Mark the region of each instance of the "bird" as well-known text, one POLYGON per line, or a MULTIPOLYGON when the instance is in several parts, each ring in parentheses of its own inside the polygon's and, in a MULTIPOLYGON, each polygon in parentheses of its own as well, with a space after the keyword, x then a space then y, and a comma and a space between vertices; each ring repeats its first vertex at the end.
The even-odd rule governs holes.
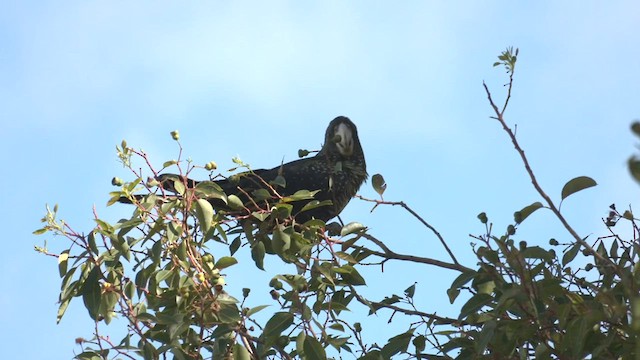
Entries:
MULTIPOLYGON (((302 200, 290 201, 292 208, 291 214, 297 222, 302 223, 312 219, 318 219, 326 222, 338 216, 356 194, 361 186, 368 178, 364 153, 361 145, 356 126, 348 117, 338 116, 331 121, 326 130, 322 148, 313 156, 285 163, 270 169, 256 169, 233 175, 225 179, 212 181, 228 196, 235 195, 244 203, 244 210, 256 211, 256 207, 265 208, 287 198, 295 200, 298 192, 304 190, 310 191, 313 196, 297 196, 302 200), (304 209, 306 204, 315 206, 307 206, 310 210, 304 209)), ((188 188, 192 188, 203 182, 171 174, 160 174, 157 179, 166 191, 176 192, 173 181, 182 181, 188 188)), ((207 199, 217 209, 224 208, 225 204, 218 198, 207 199)), ((130 199, 121 197, 120 202, 131 203, 130 199)), ((227 209, 231 214, 234 210, 227 209)))

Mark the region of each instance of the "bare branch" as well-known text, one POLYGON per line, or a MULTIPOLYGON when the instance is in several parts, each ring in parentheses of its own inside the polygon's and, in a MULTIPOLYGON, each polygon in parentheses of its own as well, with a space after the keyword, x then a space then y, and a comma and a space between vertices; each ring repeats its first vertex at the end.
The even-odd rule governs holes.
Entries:
POLYGON ((395 202, 371 199, 365 198, 359 195, 355 197, 368 202, 373 202, 376 204, 374 208, 381 204, 386 205, 397 206, 401 206, 411 214, 436 235, 436 236, 442 244, 454 263, 457 265, 460 265, 453 253, 439 232, 431 225, 427 222, 404 202, 403 201, 395 202))
MULTIPOLYGON (((359 248, 372 254, 387 259, 392 259, 420 263, 437 266, 443 268, 460 271, 461 272, 473 271, 473 270, 457 263, 450 263, 438 260, 411 255, 406 255, 397 253, 389 249, 383 242, 371 235, 364 232, 361 236, 371 241, 381 248, 384 252, 379 252, 363 247, 359 247, 359 248)), ((356 245, 351 247, 357 247, 356 245)))
MULTIPOLYGON (((509 136, 513 145, 520 156, 526 171, 534 187, 538 193, 545 201, 547 205, 574 239, 591 254, 596 258, 604 263, 609 264, 612 268, 616 268, 610 259, 604 257, 598 253, 584 240, 576 232, 570 225, 549 196, 541 187, 535 175, 523 150, 518 142, 514 133, 510 127, 506 123, 503 116, 504 109, 506 108, 506 102, 502 112, 498 108, 493 100, 490 92, 485 82, 482 82, 489 101, 496 115, 494 118, 501 124, 503 129, 509 136)), ((513 75, 511 74, 510 78, 509 89, 510 89, 513 82, 513 75)))

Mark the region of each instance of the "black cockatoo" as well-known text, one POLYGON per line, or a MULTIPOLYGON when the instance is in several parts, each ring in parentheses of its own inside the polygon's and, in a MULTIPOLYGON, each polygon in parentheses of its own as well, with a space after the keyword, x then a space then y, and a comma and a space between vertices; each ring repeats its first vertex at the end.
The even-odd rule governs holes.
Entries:
MULTIPOLYGON (((213 181, 228 195, 236 195, 252 211, 256 204, 260 207, 278 202, 280 197, 290 197, 300 190, 317 191, 313 198, 291 202, 293 209, 291 213, 299 223, 315 218, 327 221, 339 215, 367 178, 365 159, 355 124, 347 117, 339 116, 331 121, 326 131, 323 147, 315 156, 301 159, 280 165, 271 169, 259 169, 236 174, 227 179, 213 181), (326 205, 316 207, 310 210, 300 212, 306 204, 314 199, 326 205), (261 201, 254 201, 253 196, 258 191, 262 192, 261 201), (265 198, 263 190, 267 190, 270 196, 265 198)), ((182 181, 189 187, 195 187, 200 181, 185 179, 173 174, 163 174, 157 178, 165 190, 174 191, 173 181, 182 181)), ((208 199, 216 208, 225 207, 220 199, 208 199)), ((131 203, 129 199, 121 198, 121 202, 131 203)))

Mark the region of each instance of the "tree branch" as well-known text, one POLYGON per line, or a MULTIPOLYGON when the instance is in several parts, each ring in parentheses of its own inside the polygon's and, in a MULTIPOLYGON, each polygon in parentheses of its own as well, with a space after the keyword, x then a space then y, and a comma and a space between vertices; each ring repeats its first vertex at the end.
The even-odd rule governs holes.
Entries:
MULTIPOLYGON (((483 80, 483 85, 489 101, 496 115, 491 117, 499 122, 504 130, 510 138, 513 145, 520 156, 526 171, 534 187, 538 193, 545 201, 547 205, 574 239, 591 254, 596 258, 604 263, 611 265, 615 270, 615 265, 608 259, 597 253, 585 240, 584 241, 570 225, 549 196, 541 187, 535 175, 523 150, 519 144, 514 133, 506 123, 503 116, 506 103, 502 111, 500 111, 493 100, 490 92, 485 82, 483 80)), ((513 82, 513 75, 510 76, 509 91, 509 96, 513 82)))
POLYGON ((374 207, 381 204, 386 205, 397 206, 401 206, 411 214, 417 219, 425 226, 434 233, 444 247, 447 252, 453 261, 456 265, 460 265, 453 253, 439 232, 431 225, 427 222, 403 201, 396 202, 392 202, 380 200, 372 199, 365 198, 357 194, 355 197, 368 202, 373 202, 376 204, 374 207))
POLYGON ((437 266, 443 268, 460 271, 461 272, 473 271, 473 270, 457 263, 450 263, 438 260, 416 256, 400 254, 395 252, 390 249, 381 241, 369 234, 363 233, 361 236, 371 241, 381 248, 383 252, 375 251, 367 248, 355 246, 371 254, 387 259, 392 259, 420 263, 437 266))

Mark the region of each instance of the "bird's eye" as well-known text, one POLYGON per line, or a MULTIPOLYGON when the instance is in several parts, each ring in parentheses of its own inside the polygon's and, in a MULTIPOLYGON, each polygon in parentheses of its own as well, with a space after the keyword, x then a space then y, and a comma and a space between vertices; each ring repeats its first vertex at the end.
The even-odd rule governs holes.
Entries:
POLYGON ((335 135, 334 136, 331 142, 338 143, 342 141, 342 139, 341 135, 337 134, 335 135))

